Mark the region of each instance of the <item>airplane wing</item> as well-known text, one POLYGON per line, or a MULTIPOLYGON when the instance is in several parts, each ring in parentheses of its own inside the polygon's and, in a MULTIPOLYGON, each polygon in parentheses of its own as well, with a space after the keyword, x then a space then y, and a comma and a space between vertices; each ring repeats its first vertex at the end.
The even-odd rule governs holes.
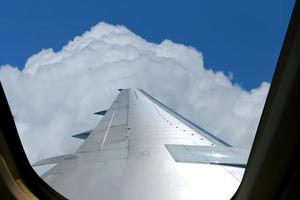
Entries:
POLYGON ((230 199, 240 184, 247 158, 246 152, 241 149, 234 148, 229 144, 170 109, 142 90, 136 89, 122 89, 116 99, 108 110, 99 112, 103 117, 95 129, 73 136, 85 140, 75 153, 51 158, 37 162, 33 166, 43 165, 56 163, 57 164, 42 176, 47 183, 64 196, 70 199, 120 199, 125 200, 170 199, 174 200, 179 199, 230 199))

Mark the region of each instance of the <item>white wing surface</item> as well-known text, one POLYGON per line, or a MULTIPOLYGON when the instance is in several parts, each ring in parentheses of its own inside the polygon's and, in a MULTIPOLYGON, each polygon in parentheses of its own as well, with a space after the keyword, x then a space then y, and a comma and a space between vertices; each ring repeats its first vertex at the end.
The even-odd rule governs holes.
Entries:
POLYGON ((247 156, 243 150, 236 149, 207 131, 191 122, 165 106, 142 90, 134 89, 123 89, 108 110, 99 112, 104 115, 94 130, 79 134, 75 137, 86 139, 75 153, 51 158, 37 162, 34 166, 57 163, 54 167, 41 177, 52 187, 69 199, 95 199, 150 200, 209 199, 230 199, 238 187, 243 174, 247 156))

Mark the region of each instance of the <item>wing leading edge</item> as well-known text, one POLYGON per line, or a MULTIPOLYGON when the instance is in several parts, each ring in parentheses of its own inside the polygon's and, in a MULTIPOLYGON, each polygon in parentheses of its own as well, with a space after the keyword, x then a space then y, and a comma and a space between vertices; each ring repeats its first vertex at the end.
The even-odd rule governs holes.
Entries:
POLYGON ((242 151, 233 148, 227 143, 173 111, 143 91, 136 89, 122 89, 110 108, 105 112, 103 117, 95 129, 90 132, 83 143, 75 153, 48 159, 38 162, 34 166, 56 163, 58 164, 41 176, 49 185, 68 198, 73 199, 152 199, 230 199, 239 185, 243 173, 246 160, 242 151))

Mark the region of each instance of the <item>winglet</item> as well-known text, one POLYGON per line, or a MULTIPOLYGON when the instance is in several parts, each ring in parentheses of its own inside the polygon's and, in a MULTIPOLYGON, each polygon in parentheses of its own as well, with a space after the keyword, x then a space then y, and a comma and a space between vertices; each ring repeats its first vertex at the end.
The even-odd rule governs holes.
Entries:
POLYGON ((106 110, 102 110, 104 111, 100 111, 93 114, 99 115, 103 115, 108 111, 106 110))
POLYGON ((72 137, 81 139, 85 140, 90 134, 92 130, 88 130, 90 131, 83 132, 78 134, 72 135, 72 137))

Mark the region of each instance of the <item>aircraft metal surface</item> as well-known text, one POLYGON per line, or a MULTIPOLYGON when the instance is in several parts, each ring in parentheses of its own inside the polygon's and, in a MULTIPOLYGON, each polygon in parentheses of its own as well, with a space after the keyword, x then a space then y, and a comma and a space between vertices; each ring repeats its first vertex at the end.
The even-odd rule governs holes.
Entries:
POLYGON ((136 89, 122 89, 116 99, 108 110, 102 113, 103 117, 94 130, 74 136, 85 140, 75 153, 47 159, 37 162, 32 166, 37 166, 58 163, 41 177, 57 191, 69 199, 120 199, 125 200, 170 199, 174 200, 185 199, 189 200, 198 199, 230 199, 238 187, 242 178, 247 157, 245 152, 232 146, 168 108, 142 90, 136 89))

